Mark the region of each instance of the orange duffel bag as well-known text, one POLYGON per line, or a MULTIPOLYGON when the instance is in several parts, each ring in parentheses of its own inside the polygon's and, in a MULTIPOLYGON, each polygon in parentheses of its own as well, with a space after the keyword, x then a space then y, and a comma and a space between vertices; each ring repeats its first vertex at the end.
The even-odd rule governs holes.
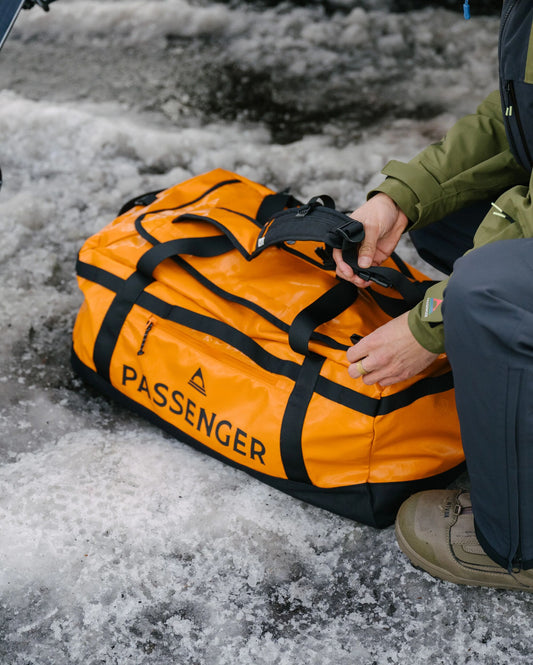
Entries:
POLYGON ((84 243, 77 261, 79 285, 85 297, 73 331, 73 366, 83 379, 186 442, 293 496, 358 521, 380 527, 391 523, 401 502, 415 490, 447 485, 462 467, 463 457, 450 368, 445 357, 439 357, 426 373, 390 387, 369 386, 348 376, 346 350, 355 341, 412 305, 427 288, 427 278, 395 257, 364 275, 376 283, 363 291, 335 276, 330 248, 342 247, 346 257, 362 238, 362 225, 334 209, 328 196, 300 205, 288 193, 277 193, 228 171, 215 170, 159 193, 150 193, 128 203, 117 219, 84 243))

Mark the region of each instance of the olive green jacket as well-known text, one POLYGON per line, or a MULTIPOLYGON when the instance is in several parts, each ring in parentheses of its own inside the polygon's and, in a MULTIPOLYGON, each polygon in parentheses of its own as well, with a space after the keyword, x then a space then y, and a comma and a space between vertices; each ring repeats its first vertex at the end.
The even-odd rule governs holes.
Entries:
MULTIPOLYGON (((479 107, 476 113, 465 117, 458 121, 441 141, 431 145, 408 163, 390 161, 381 172, 387 176, 385 181, 368 195, 380 192, 388 194, 408 217, 411 223, 409 230, 419 228, 441 219, 447 215, 477 201, 495 198, 495 204, 481 224, 474 238, 474 248, 498 240, 533 236, 533 212, 531 198, 531 175, 512 157, 505 131, 499 93, 494 91, 479 107)), ((416 339, 428 350, 439 353, 444 352, 444 335, 440 303, 444 295, 447 279, 429 288, 424 300, 409 313, 409 326, 416 339)))

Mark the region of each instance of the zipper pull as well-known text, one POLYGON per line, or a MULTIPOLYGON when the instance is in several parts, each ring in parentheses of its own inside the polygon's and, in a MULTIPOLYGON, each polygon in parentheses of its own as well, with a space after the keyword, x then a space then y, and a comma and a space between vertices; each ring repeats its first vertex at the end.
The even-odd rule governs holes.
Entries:
POLYGON ((149 320, 146 327, 141 343, 140 347, 137 353, 138 356, 144 355, 144 347, 146 343, 148 335, 152 328, 153 328, 154 324, 153 320, 149 320))
POLYGON ((491 203, 491 205, 495 210, 492 211, 492 214, 499 217, 503 218, 512 223, 515 223, 515 220, 501 209, 499 206, 494 203, 491 203))
POLYGON ((511 81, 507 81, 505 85, 505 91, 507 95, 507 105, 505 111, 505 116, 510 118, 513 114, 513 86, 511 81))

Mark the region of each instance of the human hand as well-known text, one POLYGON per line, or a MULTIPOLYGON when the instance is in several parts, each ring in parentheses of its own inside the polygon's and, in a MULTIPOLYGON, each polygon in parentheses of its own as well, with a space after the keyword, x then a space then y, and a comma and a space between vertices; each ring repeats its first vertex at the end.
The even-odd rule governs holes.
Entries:
POLYGON ((387 386, 408 379, 426 369, 435 359, 438 355, 427 350, 419 344, 411 332, 408 325, 408 312, 386 323, 365 337, 347 351, 347 357, 350 363, 348 371, 352 378, 363 377, 363 382, 368 385, 378 383, 382 386, 387 386))
MULTIPOLYGON (((380 192, 374 196, 349 216, 362 222, 365 232, 365 237, 358 250, 358 264, 360 268, 367 268, 381 264, 392 254, 408 224, 408 219, 389 196, 380 192)), ((367 287, 370 283, 355 275, 353 269, 342 259, 342 253, 340 249, 333 249, 333 257, 336 263, 338 276, 363 288, 367 287)))

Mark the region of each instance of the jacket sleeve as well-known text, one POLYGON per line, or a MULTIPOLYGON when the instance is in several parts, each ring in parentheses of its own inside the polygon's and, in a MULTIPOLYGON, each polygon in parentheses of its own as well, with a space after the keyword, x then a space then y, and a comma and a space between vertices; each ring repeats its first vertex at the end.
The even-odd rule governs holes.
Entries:
MULTIPOLYGON (((499 196, 503 192, 518 185, 525 185, 529 180, 529 175, 516 161, 511 153, 505 130, 498 91, 490 94, 478 108, 476 113, 463 118, 456 123, 442 140, 428 147, 408 163, 389 162, 382 171, 388 177, 381 185, 370 192, 369 197, 378 192, 384 192, 392 198, 407 216, 411 223, 409 229, 419 228, 443 218, 447 215, 477 201, 499 196)), ((409 313, 409 326, 417 341, 428 350, 438 353, 444 352, 444 335, 440 308, 447 283, 447 279, 428 289, 424 300, 409 313)), ((491 222, 483 225, 476 237, 476 245, 498 239, 502 233, 501 217, 491 230, 491 222)), ((503 230, 503 237, 522 235, 521 229, 503 230)))
POLYGON ((511 153, 506 135, 498 91, 488 96, 475 113, 460 119, 440 142, 431 145, 406 164, 391 160, 381 172, 388 177, 382 184, 370 192, 369 196, 381 191, 387 193, 399 206, 411 221, 410 229, 418 228, 439 220, 451 213, 477 201, 497 196, 512 185, 528 183, 529 175, 516 161, 511 153))

